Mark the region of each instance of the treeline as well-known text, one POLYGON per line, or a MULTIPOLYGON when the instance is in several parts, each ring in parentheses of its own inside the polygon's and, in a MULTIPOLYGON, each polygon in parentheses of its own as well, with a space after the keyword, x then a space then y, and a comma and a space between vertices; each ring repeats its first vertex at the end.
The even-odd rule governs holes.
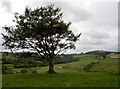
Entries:
MULTIPOLYGON (((3 66, 5 64, 11 64, 15 67, 13 68, 23 68, 38 67, 47 66, 48 64, 48 62, 42 58, 36 53, 30 52, 25 52, 13 53, 6 52, 2 53, 2 58, 1 58, 3 66)), ((71 55, 66 55, 68 54, 64 55, 59 55, 58 58, 57 57, 54 63, 56 64, 60 64, 69 62, 78 61, 77 59, 73 58, 73 56, 71 55)))
POLYGON ((115 52, 109 51, 98 50, 94 51, 87 52, 84 54, 88 54, 101 55, 102 56, 103 55, 116 54, 120 54, 120 52, 115 52))

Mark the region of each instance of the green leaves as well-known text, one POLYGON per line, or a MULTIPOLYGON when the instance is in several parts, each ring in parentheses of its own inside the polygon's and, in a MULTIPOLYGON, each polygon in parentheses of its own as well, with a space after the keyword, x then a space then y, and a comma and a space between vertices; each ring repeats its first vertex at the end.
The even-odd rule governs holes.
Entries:
POLYGON ((24 13, 22 14, 15 13, 15 18, 14 22, 17 24, 14 26, 9 26, 11 27, 5 26, 3 27, 3 31, 4 29, 7 33, 8 34, 3 34, 4 41, 3 45, 9 48, 20 48, 24 49, 27 48, 31 48, 37 52, 43 57, 44 55, 44 58, 50 59, 51 56, 58 56, 56 55, 67 50, 68 49, 75 49, 75 42, 77 41, 81 34, 76 35, 71 31, 69 29, 71 22, 65 23, 62 19, 62 17, 63 13, 62 13, 60 8, 55 8, 54 5, 47 5, 49 6, 38 8, 37 8, 33 10, 29 7, 26 7, 24 13))

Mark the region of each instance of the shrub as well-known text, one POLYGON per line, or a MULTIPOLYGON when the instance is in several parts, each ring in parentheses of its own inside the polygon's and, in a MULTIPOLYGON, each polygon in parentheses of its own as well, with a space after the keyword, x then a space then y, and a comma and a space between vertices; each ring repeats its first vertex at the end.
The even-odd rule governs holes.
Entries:
POLYGON ((109 74, 114 75, 120 75, 120 71, 110 71, 109 74))
POLYGON ((13 74, 13 67, 7 66, 2 66, 2 74, 13 74))
POLYGON ((19 72, 22 73, 27 73, 27 70, 25 69, 23 69, 19 72))
POLYGON ((33 69, 29 68, 24 68, 26 69, 23 69, 19 72, 22 73, 37 73, 37 71, 33 69))
POLYGON ((37 71, 36 70, 32 70, 32 73, 37 73, 37 71))
POLYGON ((92 72, 90 70, 94 64, 97 64, 95 62, 91 62, 91 63, 87 65, 84 67, 84 71, 88 72, 92 72))

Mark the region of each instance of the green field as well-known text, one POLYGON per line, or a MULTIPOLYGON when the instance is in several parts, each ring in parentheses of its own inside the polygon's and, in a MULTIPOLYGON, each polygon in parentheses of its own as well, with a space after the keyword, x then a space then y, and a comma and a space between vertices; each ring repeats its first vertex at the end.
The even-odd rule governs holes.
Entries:
POLYGON ((110 75, 102 73, 81 73, 77 74, 71 73, 66 73, 68 74, 63 73, 50 75, 46 74, 42 73, 44 74, 21 74, 9 75, 3 76, 3 87, 117 87, 118 85, 118 76, 114 75, 110 75))
POLYGON ((119 58, 120 60, 120 54, 116 54, 114 55, 110 55, 107 57, 114 58, 119 58))
MULTIPOLYGON (((48 67, 36 67, 31 69, 33 69, 37 70, 38 73, 33 74, 28 73, 24 74, 9 74, 3 75, 2 86, 5 87, 118 87, 118 76, 119 78, 118 69, 118 59, 95 59, 95 57, 90 55, 78 55, 75 57, 80 57, 80 61, 73 62, 64 64, 59 64, 55 65, 55 69, 57 73, 58 74, 47 74, 46 72, 48 69, 48 67), (85 66, 91 63, 91 62, 95 62, 93 63, 100 62, 98 63, 93 65, 89 72, 85 72, 84 69, 85 66), (57 68, 61 66, 62 67, 61 69, 57 68)), ((14 68, 14 73, 18 72, 22 69, 20 68, 16 68, 15 70, 14 68)))

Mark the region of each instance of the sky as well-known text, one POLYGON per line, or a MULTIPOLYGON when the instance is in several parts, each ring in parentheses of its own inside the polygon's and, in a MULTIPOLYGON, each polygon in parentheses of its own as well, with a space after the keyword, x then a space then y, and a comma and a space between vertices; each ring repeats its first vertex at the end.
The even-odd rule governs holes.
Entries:
POLYGON ((0 0, 0 9, 1 7, 0 11, 0 51, 4 51, 5 50, 3 46, 1 46, 1 45, 3 41, 1 33, 6 33, 2 31, 2 27, 6 25, 10 25, 8 26, 14 25, 13 20, 15 19, 13 13, 18 12, 19 14, 23 14, 24 11, 26 6, 30 6, 33 9, 37 7, 45 6, 50 4, 54 4, 56 8, 57 7, 61 8, 61 9, 63 13, 63 20, 67 22, 72 22, 71 27, 70 25, 70 30, 72 30, 75 34, 82 33, 81 37, 80 37, 78 42, 76 44, 76 49, 74 50, 69 50, 65 53, 78 53, 90 51, 95 50, 101 50, 114 51, 118 51, 118 0, 0 0))

